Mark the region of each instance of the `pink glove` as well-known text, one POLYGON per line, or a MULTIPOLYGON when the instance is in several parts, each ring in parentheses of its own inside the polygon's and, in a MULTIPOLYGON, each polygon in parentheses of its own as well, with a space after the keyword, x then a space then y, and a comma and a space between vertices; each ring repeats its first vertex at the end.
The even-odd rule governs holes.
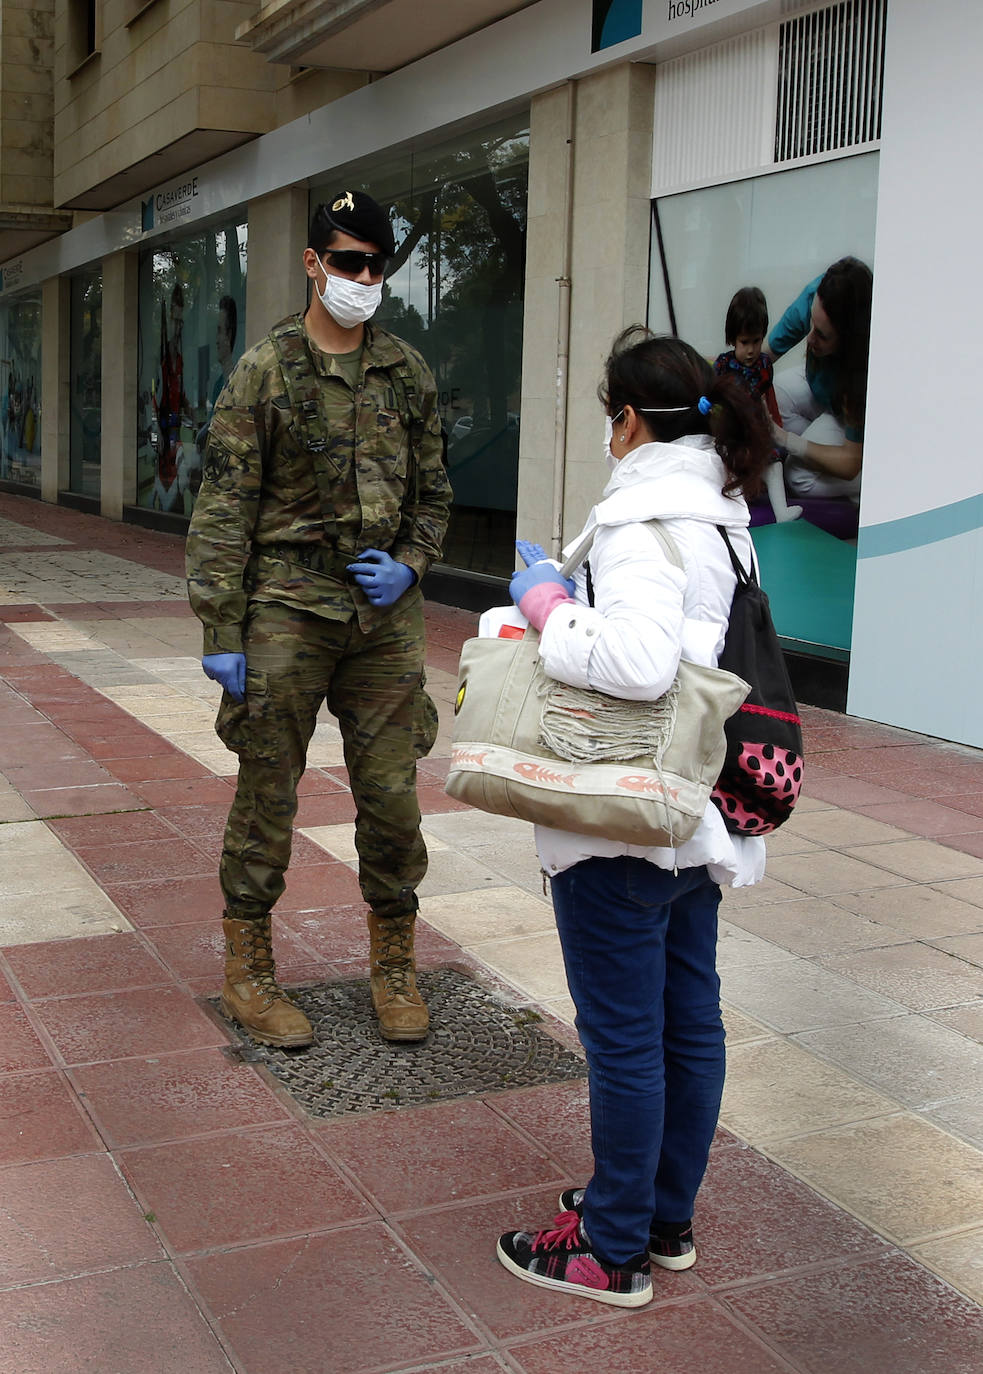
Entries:
POLYGON ((539 583, 529 588, 521 597, 518 603, 520 611, 538 631, 542 631, 552 611, 562 604, 574 604, 562 583, 553 581, 539 583))

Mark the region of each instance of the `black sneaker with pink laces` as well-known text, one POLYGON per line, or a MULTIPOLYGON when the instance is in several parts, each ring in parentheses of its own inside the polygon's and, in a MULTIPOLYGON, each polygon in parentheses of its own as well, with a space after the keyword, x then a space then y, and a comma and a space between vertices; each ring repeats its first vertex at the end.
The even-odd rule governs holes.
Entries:
MULTIPOLYGON (((648 1253, 650 1261, 667 1270, 678 1271, 689 1269, 696 1263, 697 1257, 691 1221, 683 1223, 652 1224, 649 1238, 648 1253)), ((582 1219, 585 1188, 569 1188, 560 1193, 559 1206, 564 1212, 573 1211, 582 1219)))
POLYGON ((648 1256, 641 1253, 620 1266, 605 1260, 593 1250, 576 1211, 569 1210, 556 1217, 552 1227, 535 1232, 512 1232, 501 1235, 497 1247, 497 1257, 504 1267, 521 1279, 539 1286, 588 1298, 618 1307, 639 1307, 651 1301, 653 1294, 648 1256))

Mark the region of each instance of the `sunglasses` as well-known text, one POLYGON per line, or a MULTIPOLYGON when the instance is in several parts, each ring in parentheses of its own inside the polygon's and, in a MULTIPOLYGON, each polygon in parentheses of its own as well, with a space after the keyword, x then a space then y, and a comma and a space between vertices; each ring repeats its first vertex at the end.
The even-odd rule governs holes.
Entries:
POLYGON ((386 254, 344 250, 333 251, 329 250, 325 255, 329 264, 337 270, 350 275, 358 275, 367 267, 372 277, 383 276, 388 259, 386 254))

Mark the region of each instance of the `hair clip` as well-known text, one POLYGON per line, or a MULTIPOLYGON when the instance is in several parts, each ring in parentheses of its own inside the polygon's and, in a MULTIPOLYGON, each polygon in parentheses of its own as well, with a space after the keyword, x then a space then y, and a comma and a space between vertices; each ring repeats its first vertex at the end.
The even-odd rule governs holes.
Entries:
POLYGON ((706 396, 701 396, 698 401, 697 406, 700 413, 705 416, 709 414, 713 408, 712 404, 706 396))

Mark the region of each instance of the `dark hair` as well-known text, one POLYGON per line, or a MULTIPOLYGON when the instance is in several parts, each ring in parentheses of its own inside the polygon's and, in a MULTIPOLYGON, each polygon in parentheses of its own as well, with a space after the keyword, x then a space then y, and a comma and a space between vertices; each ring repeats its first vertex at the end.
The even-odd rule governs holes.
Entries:
POLYGON ((317 206, 310 222, 308 240, 308 245, 320 260, 336 239, 339 231, 331 224, 326 206, 322 203, 317 206))
POLYGON ((218 302, 218 308, 225 313, 230 350, 234 348, 237 332, 237 307, 234 298, 225 294, 218 302))
POLYGON ((657 336, 639 324, 624 330, 615 341, 605 367, 605 379, 597 394, 613 418, 630 404, 655 441, 668 443, 689 435, 710 435, 729 475, 722 492, 728 496, 740 489, 747 498, 756 496, 761 487, 762 475, 771 458, 772 440, 761 405, 729 374, 716 375, 710 364, 692 346, 673 336, 657 336), (647 409, 686 407, 676 413, 650 414, 647 409), (703 396, 712 404, 708 414, 702 414, 697 404, 703 396))
POLYGON ((836 366, 833 400, 835 409, 849 422, 857 427, 863 424, 866 400, 872 290, 872 271, 866 264, 856 258, 847 256, 831 265, 821 279, 816 293, 837 335, 838 345, 834 355, 836 366))
POLYGON ((725 342, 732 347, 740 335, 765 336, 768 328, 768 311, 765 296, 761 289, 755 286, 740 288, 734 295, 728 308, 725 321, 725 342))

